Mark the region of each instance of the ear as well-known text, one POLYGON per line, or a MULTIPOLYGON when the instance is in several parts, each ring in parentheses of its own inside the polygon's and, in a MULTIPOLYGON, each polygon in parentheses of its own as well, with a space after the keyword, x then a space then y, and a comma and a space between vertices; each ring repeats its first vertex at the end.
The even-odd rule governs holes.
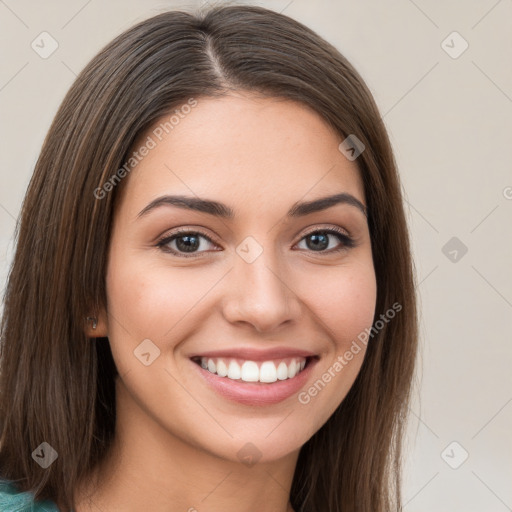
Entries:
POLYGON ((106 312, 102 309, 101 311, 88 315, 86 319, 85 333, 88 338, 99 338, 108 336, 108 325, 106 312))

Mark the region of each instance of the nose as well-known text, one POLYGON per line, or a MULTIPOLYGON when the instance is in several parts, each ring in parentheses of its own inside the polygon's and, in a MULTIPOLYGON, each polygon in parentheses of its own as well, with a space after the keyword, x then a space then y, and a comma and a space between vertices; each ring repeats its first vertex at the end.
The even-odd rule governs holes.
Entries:
POLYGON ((224 302, 224 317, 231 323, 244 323, 249 324, 260 333, 273 332, 283 325, 295 323, 300 317, 302 308, 288 273, 283 271, 284 266, 278 262, 269 250, 264 250, 255 261, 249 263, 242 258, 236 256, 234 267, 229 276, 231 283, 229 296, 224 302))

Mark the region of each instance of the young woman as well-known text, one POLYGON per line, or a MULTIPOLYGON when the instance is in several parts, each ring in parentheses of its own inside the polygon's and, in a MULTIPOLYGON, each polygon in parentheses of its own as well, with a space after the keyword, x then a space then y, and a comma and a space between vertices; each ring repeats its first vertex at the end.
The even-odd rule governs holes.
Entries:
POLYGON ((24 201, 17 237, 17 248, 6 291, 1 344, 0 510, 115 511, 162 511, 381 512, 400 509, 400 468, 402 440, 417 350, 417 319, 413 268, 400 184, 389 140, 371 94, 358 73, 335 48, 303 25, 283 15, 257 6, 215 7, 202 16, 170 11, 137 24, 105 47, 80 74, 59 109, 45 141, 24 201))

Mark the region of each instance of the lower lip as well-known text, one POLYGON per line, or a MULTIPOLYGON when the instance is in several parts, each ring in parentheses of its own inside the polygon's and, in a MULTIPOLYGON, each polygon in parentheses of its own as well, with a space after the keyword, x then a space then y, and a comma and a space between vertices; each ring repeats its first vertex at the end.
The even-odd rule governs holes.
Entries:
POLYGON ((247 405, 255 406, 262 405, 269 405, 281 402, 298 392, 306 383, 318 359, 316 357, 311 359, 302 371, 294 377, 289 379, 272 383, 253 383, 221 377, 203 368, 195 362, 191 361, 201 375, 213 389, 226 398, 247 405))

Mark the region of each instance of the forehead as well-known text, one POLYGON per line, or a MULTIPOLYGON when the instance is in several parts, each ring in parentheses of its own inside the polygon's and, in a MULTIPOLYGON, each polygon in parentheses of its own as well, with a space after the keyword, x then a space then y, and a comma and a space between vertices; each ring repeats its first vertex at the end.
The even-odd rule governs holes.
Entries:
POLYGON ((241 210, 250 200, 265 204, 295 201, 301 198, 306 199, 337 192, 348 192, 364 203, 364 189, 357 164, 345 158, 338 148, 342 138, 313 110, 300 103, 280 98, 264 98, 250 94, 238 94, 220 98, 200 97, 195 99, 195 106, 170 113, 158 120, 136 140, 131 151, 136 151, 145 145, 152 148, 133 167, 126 185, 126 196, 140 201, 149 200, 163 193, 170 193, 214 197, 229 203, 241 210))

